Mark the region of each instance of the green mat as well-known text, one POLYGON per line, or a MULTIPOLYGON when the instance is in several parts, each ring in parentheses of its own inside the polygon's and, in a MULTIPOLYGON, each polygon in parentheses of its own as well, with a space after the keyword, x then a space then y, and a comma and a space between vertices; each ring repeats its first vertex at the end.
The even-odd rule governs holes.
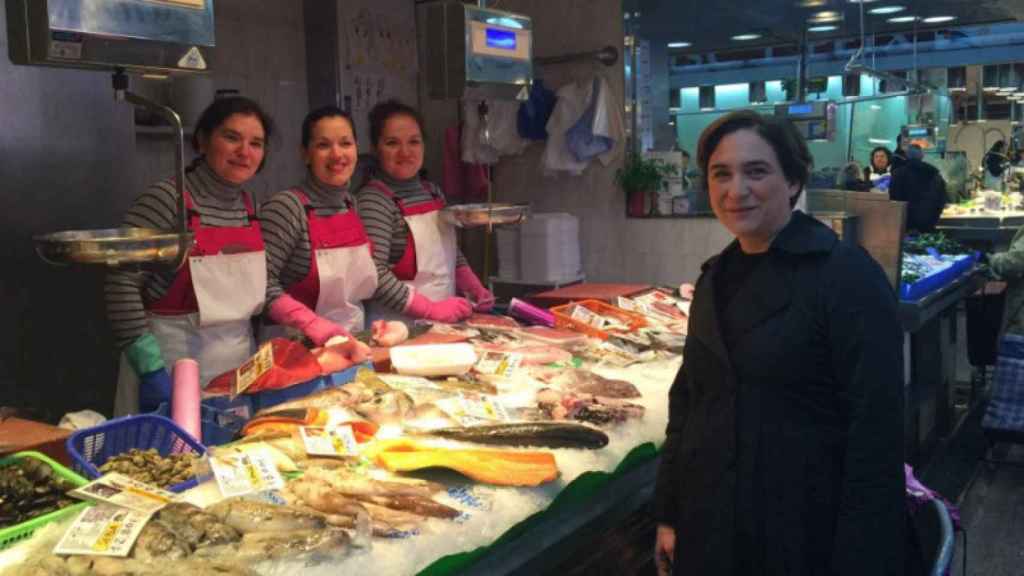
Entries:
POLYGON ((479 560, 495 547, 519 537, 524 533, 532 529, 550 515, 558 513, 565 509, 571 509, 592 500, 595 494, 613 480, 626 474, 640 465, 657 457, 658 450, 654 443, 649 442, 640 445, 630 451, 613 472, 587 472, 582 474, 562 490, 556 497, 548 508, 532 515, 510 528, 491 544, 479 547, 471 551, 449 555, 440 558, 420 572, 418 576, 446 576, 459 573, 479 560))

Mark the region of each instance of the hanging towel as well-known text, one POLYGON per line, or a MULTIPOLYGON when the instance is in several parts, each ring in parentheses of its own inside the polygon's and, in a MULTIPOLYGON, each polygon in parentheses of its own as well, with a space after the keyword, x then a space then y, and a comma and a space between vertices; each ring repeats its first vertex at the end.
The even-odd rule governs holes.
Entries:
POLYGON ((461 160, 461 137, 459 128, 454 126, 446 129, 445 134, 443 165, 443 189, 448 199, 476 202, 486 201, 487 183, 487 171, 486 166, 479 164, 467 164, 461 160))
POLYGON ((578 121, 566 132, 566 144, 575 159, 581 162, 587 162, 600 155, 608 152, 614 148, 615 141, 606 135, 595 133, 595 121, 596 109, 599 103, 600 87, 599 79, 595 77, 592 83, 589 103, 585 111, 578 121))
POLYGON ((542 80, 538 78, 533 81, 527 102, 520 103, 517 118, 518 132, 521 137, 531 140, 546 140, 548 136, 546 125, 555 106, 556 98, 555 93, 544 86, 542 80))
POLYGON ((586 111, 592 89, 592 83, 581 86, 573 81, 558 89, 555 107, 546 126, 548 138, 542 160, 544 170, 550 172, 567 172, 574 175, 580 175, 586 167, 587 163, 577 160, 568 147, 566 138, 568 130, 576 124, 586 111))

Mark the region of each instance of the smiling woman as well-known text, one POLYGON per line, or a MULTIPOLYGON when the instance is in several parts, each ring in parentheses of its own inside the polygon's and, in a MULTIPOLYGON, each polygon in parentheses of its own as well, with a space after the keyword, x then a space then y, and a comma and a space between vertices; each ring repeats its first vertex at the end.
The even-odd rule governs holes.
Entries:
MULTIPOLYGON (((273 133, 273 122, 257 103, 242 97, 216 99, 200 116, 192 143, 199 155, 187 171, 184 184, 187 225, 195 240, 189 260, 180 270, 137 273, 126 271, 110 272, 104 289, 108 315, 122 355, 115 410, 118 415, 153 409, 169 398, 170 380, 167 368, 183 356, 199 359, 203 386, 219 373, 237 367, 255 351, 250 319, 262 311, 266 290, 266 274, 264 246, 251 197, 242 187, 264 166, 267 157, 266 144, 273 133)), ((150 186, 136 201, 123 219, 127 226, 173 230, 177 227, 179 199, 173 180, 169 179, 150 186)))
POLYGON ((903 433, 902 336, 895 296, 882 270, 862 248, 841 243, 829 228, 793 208, 807 180, 812 159, 802 138, 788 121, 744 111, 725 115, 703 131, 697 158, 707 175, 713 212, 737 240, 706 263, 694 291, 683 363, 669 394, 669 421, 656 485, 657 557, 660 574, 783 574, 795 576, 826 574, 864 574, 895 576, 903 571, 903 433))

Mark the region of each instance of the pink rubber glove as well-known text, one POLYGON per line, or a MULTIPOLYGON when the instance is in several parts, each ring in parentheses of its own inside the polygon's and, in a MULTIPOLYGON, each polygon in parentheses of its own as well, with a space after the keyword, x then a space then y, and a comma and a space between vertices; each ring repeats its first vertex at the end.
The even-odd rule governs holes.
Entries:
POLYGON ((446 323, 455 323, 469 317, 472 312, 472 306, 463 298, 451 297, 439 302, 433 301, 414 291, 411 296, 404 312, 411 316, 446 323))
POLYGON ((470 297, 475 303, 474 311, 481 312, 489 312, 493 307, 495 299, 492 293, 484 287, 478 278, 470 267, 465 265, 457 268, 455 272, 456 287, 457 291, 470 297))
POLYGON ((322 346, 331 338, 335 336, 351 337, 350 333, 341 326, 319 316, 306 306, 289 295, 285 294, 275 299, 268 308, 268 315, 271 319, 279 324, 300 330, 307 337, 318 347, 322 346))

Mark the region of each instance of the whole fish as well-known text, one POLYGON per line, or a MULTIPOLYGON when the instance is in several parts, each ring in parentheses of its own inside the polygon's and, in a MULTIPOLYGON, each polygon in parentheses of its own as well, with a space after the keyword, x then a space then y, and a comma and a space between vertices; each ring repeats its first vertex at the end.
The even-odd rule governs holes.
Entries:
POLYGON ((206 511, 212 514, 228 525, 243 533, 270 531, 318 530, 324 528, 326 523, 323 518, 300 510, 285 506, 281 506, 237 498, 230 498, 217 503, 207 508, 206 511))
POLYGON ((349 536, 344 530, 332 529, 316 529, 318 530, 266 531, 246 533, 238 547, 237 558, 257 560, 268 559, 293 558, 314 554, 321 555, 335 555, 345 552, 350 542, 349 536))
POLYGON ((257 412, 255 416, 261 416, 277 412, 309 408, 348 407, 359 401, 361 390, 351 388, 347 386, 330 388, 293 400, 281 403, 257 412))
POLYGON ((585 425, 566 422, 523 422, 519 423, 477 425, 465 427, 455 427, 411 432, 414 434, 439 437, 455 440, 483 444, 509 446, 537 446, 553 448, 576 448, 597 449, 607 445, 609 438, 603 431, 585 425))
POLYGON ((531 374, 539 380, 567 391, 610 398, 638 398, 642 395, 635 385, 627 381, 607 378, 586 370, 574 369, 555 369, 542 367, 532 369, 531 374))
POLYGON ((376 394, 371 398, 354 405, 352 409, 365 418, 377 424, 398 424, 407 418, 415 416, 415 404, 408 394, 401 391, 391 390, 383 393, 376 394))

